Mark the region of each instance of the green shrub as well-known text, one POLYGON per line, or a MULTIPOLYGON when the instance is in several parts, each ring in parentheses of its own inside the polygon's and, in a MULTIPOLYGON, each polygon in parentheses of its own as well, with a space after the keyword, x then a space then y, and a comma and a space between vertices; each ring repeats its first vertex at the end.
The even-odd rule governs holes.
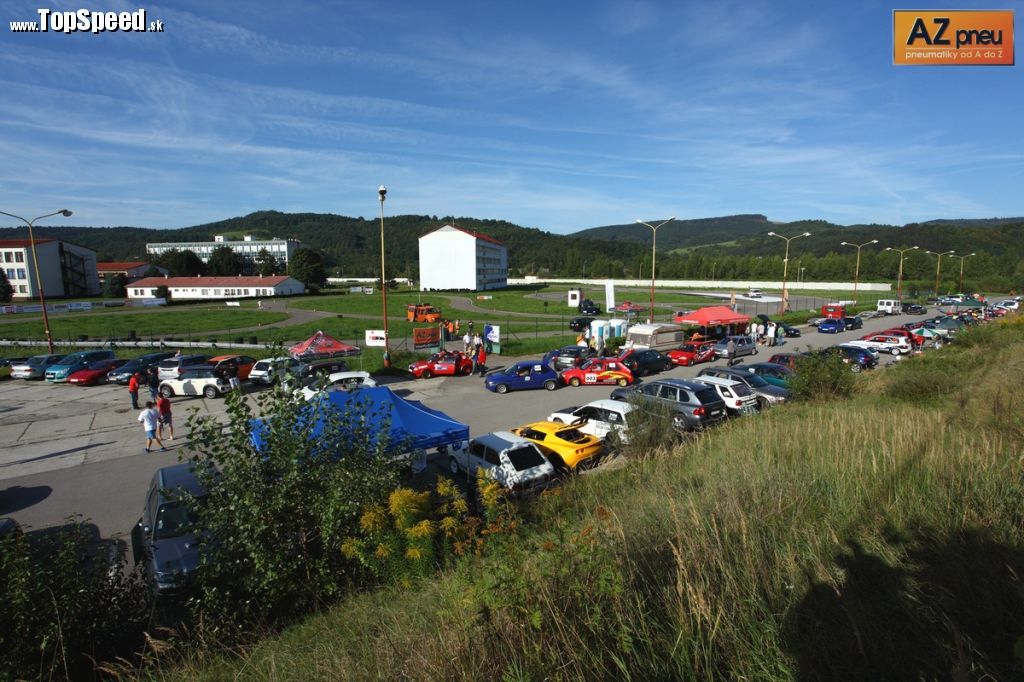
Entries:
POLYGON ((797 369, 789 380, 789 389, 793 398, 799 400, 830 400, 848 397, 852 394, 854 385, 854 376, 839 350, 827 350, 822 352, 816 352, 799 359, 797 369))

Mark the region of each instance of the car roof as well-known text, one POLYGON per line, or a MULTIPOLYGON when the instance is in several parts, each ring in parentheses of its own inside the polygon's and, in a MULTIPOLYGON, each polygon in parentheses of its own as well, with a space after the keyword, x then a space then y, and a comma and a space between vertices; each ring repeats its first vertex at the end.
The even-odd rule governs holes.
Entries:
POLYGON ((694 391, 706 388, 706 386, 690 380, 670 378, 652 380, 644 383, 647 385, 654 384, 660 384, 673 386, 688 389, 686 390, 694 391))
POLYGON ((698 383, 713 384, 721 386, 730 387, 734 385, 744 383, 736 379, 730 379, 709 375, 701 375, 694 380, 698 383))
MULTIPOLYGON (((194 495, 201 495, 205 493, 193 470, 194 465, 190 462, 160 468, 155 475, 154 479, 159 489, 175 489, 180 488, 194 495)), ((160 497, 164 497, 163 492, 160 497)))
POLYGON ((217 356, 210 358, 210 362, 216 362, 243 357, 240 355, 233 354, 231 355, 223 355, 217 356))
POLYGON ((474 442, 479 443, 497 450, 503 450, 515 445, 519 445, 524 443, 533 445, 531 441, 508 431, 496 431, 472 438, 474 442))
POLYGON ((371 377, 370 373, 363 371, 341 371, 337 372, 334 372, 328 375, 328 381, 336 381, 351 378, 362 378, 366 379, 371 377))
POLYGON ((617 400, 607 399, 599 399, 587 403, 582 407, 592 407, 625 413, 637 409, 636 406, 629 403, 617 400))

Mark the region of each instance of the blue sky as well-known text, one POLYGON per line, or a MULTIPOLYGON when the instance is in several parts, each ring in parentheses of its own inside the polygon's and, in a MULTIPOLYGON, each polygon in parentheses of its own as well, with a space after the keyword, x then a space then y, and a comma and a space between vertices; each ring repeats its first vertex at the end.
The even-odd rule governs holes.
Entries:
MULTIPOLYGON (((50 219, 49 224, 181 227, 269 209, 374 217, 380 183, 390 187, 385 213, 493 218, 558 232, 633 220, 764 212, 772 220, 820 218, 844 224, 1024 215, 1024 83, 1019 65, 1010 67, 892 67, 892 8, 970 8, 974 5, 731 1, 446 3, 286 2, 145 4, 147 19, 164 21, 164 33, 12 34, 5 22, 36 20, 39 2, 0 1, 0 209, 29 217, 67 206, 75 217, 50 219)), ((107 0, 87 8, 106 11, 136 10, 140 5, 107 0)), ((84 5, 58 2, 45 7, 75 10, 84 5)), ((1020 10, 1021 1, 983 7, 1020 10)))

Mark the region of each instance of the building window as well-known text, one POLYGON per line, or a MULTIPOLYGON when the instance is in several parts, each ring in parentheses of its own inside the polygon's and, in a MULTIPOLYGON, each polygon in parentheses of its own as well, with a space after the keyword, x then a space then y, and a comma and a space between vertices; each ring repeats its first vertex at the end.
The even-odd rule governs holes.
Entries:
POLYGON ((24 261, 24 252, 18 251, 14 253, 15 258, 15 262, 19 263, 23 263, 24 261))
POLYGON ((12 252, 5 251, 3 254, 4 258, 4 262, 8 263, 13 262, 12 252))
POLYGON ((26 285, 18 285, 18 292, 23 294, 27 294, 27 289, 26 285))
POLYGON ((7 268, 6 271, 6 275, 8 279, 14 279, 15 277, 15 270, 12 268, 7 268))
POLYGON ((26 279, 26 271, 24 268, 20 268, 18 269, 17 270, 17 278, 20 279, 26 279))

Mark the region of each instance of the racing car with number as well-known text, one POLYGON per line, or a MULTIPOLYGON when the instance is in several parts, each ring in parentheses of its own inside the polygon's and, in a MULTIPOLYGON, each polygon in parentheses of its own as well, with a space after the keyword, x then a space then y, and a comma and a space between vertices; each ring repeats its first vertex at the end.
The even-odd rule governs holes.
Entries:
POLYGON ((589 385, 613 385, 626 386, 634 382, 634 376, 630 369, 616 358, 596 357, 586 361, 582 366, 568 369, 561 372, 561 377, 564 382, 572 386, 589 385))
POLYGON ((433 354, 428 360, 419 360, 410 364, 407 369, 414 377, 427 379, 436 376, 453 376, 470 374, 473 364, 472 360, 461 352, 457 351, 452 352, 446 351, 433 354))
POLYGON ((687 342, 681 345, 679 348, 667 351, 666 354, 675 365, 688 366, 711 361, 715 359, 714 341, 706 341, 704 342, 687 342))

